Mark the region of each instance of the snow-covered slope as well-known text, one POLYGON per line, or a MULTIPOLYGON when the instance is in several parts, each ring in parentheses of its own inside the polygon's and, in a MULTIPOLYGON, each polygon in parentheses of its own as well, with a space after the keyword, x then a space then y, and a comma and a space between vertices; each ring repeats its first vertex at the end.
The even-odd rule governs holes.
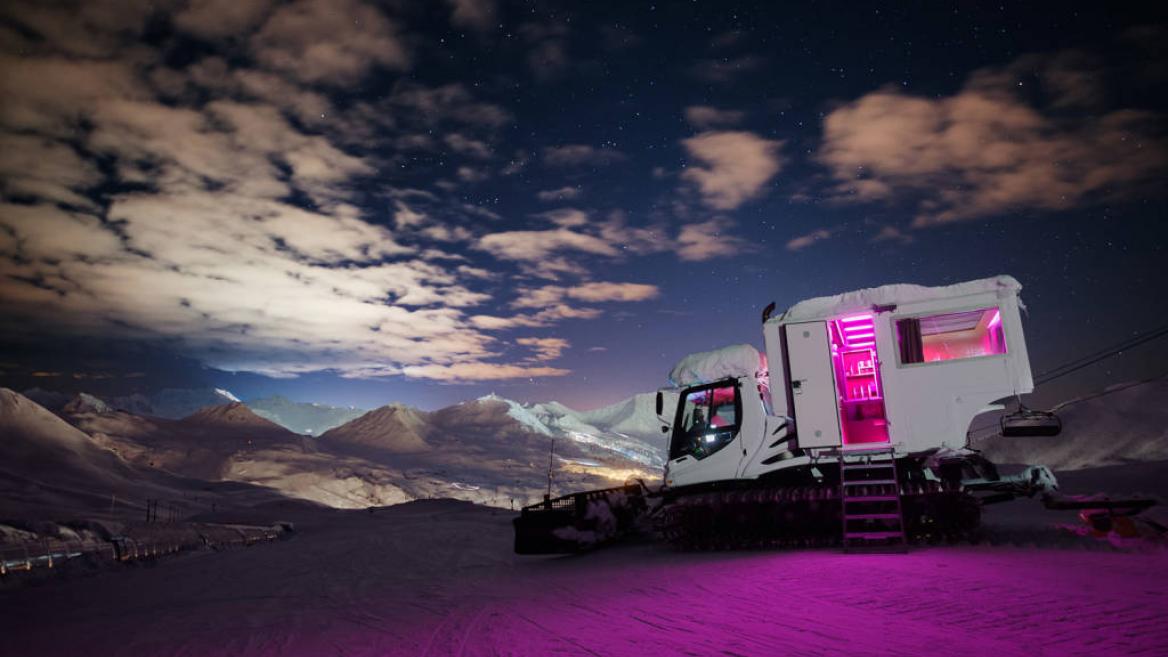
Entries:
MULTIPOLYGON (((7 654, 52 657, 245 655, 249 657, 440 657, 588 657, 709 656, 892 657, 943 654, 947 657, 1047 657, 1151 656, 1168 654, 1168 635, 1163 610, 1168 607, 1168 551, 1115 552, 1086 537, 1054 549, 1031 545, 919 546, 897 556, 844 554, 834 549, 685 552, 650 543, 620 545, 568 558, 518 557, 512 553, 511 513, 448 500, 423 500, 369 512, 297 511, 289 518, 298 528, 292 540, 159 562, 153 566, 5 591, 0 600, 7 654)), ((270 523, 270 516, 234 515, 270 523)))
POLYGON ((588 445, 611 452, 653 468, 664 465, 665 443, 655 411, 655 393, 643 393, 613 405, 592 411, 576 411, 558 402, 524 404, 492 395, 485 397, 479 401, 493 401, 506 404, 508 415, 531 431, 552 437, 565 438, 581 445, 588 445))
POLYGON ((1168 460, 1168 377, 1147 382, 1114 386, 1100 394, 1065 403, 1055 408, 1063 423, 1062 434, 1050 437, 1018 437, 1010 438, 994 435, 976 442, 974 446, 983 450, 989 459, 1003 463, 1037 463, 1047 465, 1057 470, 1069 470, 1144 461, 1168 460))

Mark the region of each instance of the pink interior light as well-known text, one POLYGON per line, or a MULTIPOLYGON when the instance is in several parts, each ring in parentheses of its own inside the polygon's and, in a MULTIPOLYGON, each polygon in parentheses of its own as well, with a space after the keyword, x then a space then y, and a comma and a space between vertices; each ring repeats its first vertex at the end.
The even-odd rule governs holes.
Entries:
POLYGON ((839 320, 842 323, 852 323, 861 321, 865 321, 872 322, 872 315, 866 314, 861 315, 855 315, 844 317, 839 320))
POLYGON ((871 324, 861 325, 863 324, 855 324, 857 325, 847 326, 843 327, 844 332, 848 333, 856 331, 864 331, 873 329, 871 324))
POLYGON ((846 336, 849 344, 854 344, 853 340, 860 339, 869 338, 873 338, 876 336, 869 326, 868 328, 868 332, 860 334, 850 334, 846 336))

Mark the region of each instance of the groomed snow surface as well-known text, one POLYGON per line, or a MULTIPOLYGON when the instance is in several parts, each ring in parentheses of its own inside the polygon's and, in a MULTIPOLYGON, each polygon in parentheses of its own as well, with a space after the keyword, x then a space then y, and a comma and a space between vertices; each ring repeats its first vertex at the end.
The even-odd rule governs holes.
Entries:
POLYGON ((1021 543, 920 547, 899 555, 847 555, 837 549, 688 553, 650 542, 619 545, 585 555, 558 557, 517 557, 511 553, 511 513, 451 500, 420 501, 373 511, 300 511, 296 535, 287 541, 218 553, 195 553, 163 561, 0 592, 0 654, 48 657, 81 655, 325 657, 447 656, 656 655, 931 655, 960 656, 1168 655, 1168 554, 1163 549, 1118 551, 1099 541, 1034 531, 1021 543))

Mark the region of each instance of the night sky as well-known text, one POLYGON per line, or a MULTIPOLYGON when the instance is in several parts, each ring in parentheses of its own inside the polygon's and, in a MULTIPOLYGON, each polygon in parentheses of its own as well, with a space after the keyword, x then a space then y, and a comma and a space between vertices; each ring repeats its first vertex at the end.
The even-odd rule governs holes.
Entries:
MULTIPOLYGON (((989 4, 577 3, 196 0, 186 3, 101 0, 80 3, 4 2, 0 12, 0 385, 117 394, 167 387, 223 385, 245 399, 277 393, 301 400, 370 407, 397 400, 430 409, 493 391, 519 400, 557 400, 586 409, 660 386, 671 364, 688 353, 743 341, 761 345, 760 310, 772 300, 781 308, 805 298, 898 281, 937 285, 1008 272, 1021 280, 1029 314, 1025 324, 1035 374, 1168 322, 1164 204, 1167 12, 1124 3, 989 4)), ((1168 346, 1155 343, 1076 374, 1046 392, 1052 398, 1168 371, 1168 346)))

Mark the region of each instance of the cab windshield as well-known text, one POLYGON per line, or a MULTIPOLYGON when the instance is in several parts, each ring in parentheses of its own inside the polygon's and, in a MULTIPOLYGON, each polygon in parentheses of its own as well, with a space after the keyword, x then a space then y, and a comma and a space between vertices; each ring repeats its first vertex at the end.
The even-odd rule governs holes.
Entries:
POLYGON ((687 455, 699 460, 715 453, 733 441, 738 431, 741 406, 736 382, 728 381, 689 389, 682 396, 674 426, 670 449, 670 461, 687 455))

